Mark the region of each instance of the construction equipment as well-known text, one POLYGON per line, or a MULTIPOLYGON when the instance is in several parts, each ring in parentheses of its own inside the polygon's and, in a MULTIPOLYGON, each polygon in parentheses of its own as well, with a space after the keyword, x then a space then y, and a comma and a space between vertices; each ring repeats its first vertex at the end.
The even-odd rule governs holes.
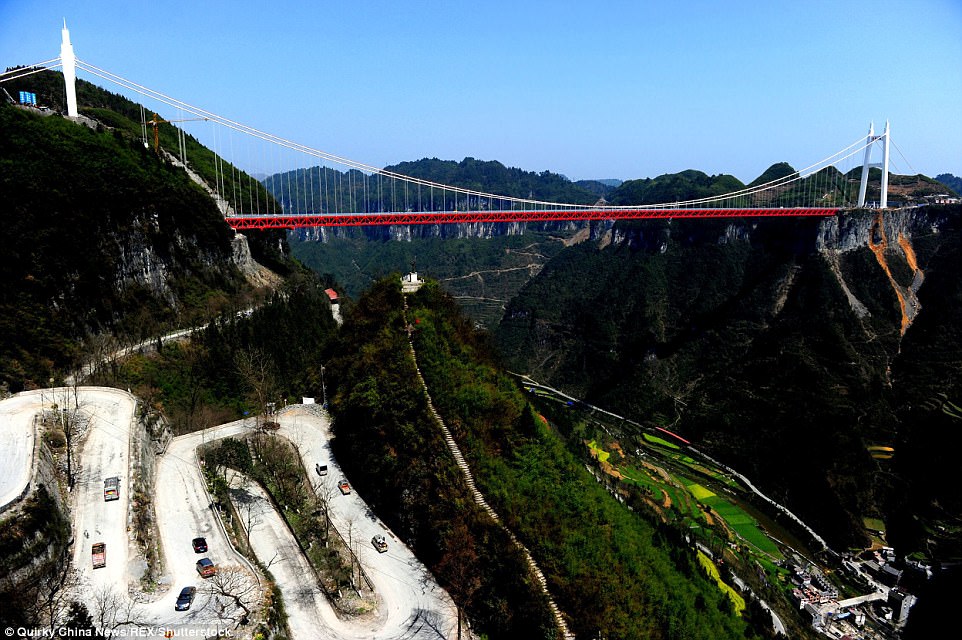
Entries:
POLYGON ((200 118, 190 118, 171 120, 161 119, 155 111, 153 119, 145 123, 153 126, 154 144, 155 153, 159 153, 159 124, 164 123, 173 123, 193 121, 206 121, 210 118, 198 117, 200 118))

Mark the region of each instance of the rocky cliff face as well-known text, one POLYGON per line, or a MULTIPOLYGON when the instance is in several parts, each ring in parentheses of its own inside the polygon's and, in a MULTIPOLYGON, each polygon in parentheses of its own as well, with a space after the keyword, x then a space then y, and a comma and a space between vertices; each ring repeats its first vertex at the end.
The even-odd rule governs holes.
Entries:
POLYGON ((234 237, 231 244, 232 248, 232 262, 244 276, 249 284, 256 287, 264 287, 275 288, 280 286, 282 279, 279 275, 268 269, 254 260, 247 238, 243 235, 238 233, 234 237))
POLYGON ((178 287, 186 276, 198 276, 202 279, 228 281, 236 277, 234 268, 252 264, 249 250, 238 253, 227 243, 214 242, 193 232, 189 227, 177 228, 162 224, 156 215, 143 213, 132 216, 123 233, 108 232, 97 249, 110 258, 105 263, 101 278, 109 278, 113 292, 145 291, 175 311, 184 304, 178 287))
POLYGON ((826 219, 819 225, 815 248, 830 262, 842 288, 847 292, 852 309, 862 317, 869 315, 866 305, 854 296, 839 265, 839 259, 843 254, 868 248, 875 257, 879 267, 887 278, 898 301, 901 314, 900 333, 904 334, 920 311, 920 305, 917 294, 924 280, 924 271, 920 268, 914 245, 914 237, 937 235, 947 221, 946 213, 928 208, 913 208, 882 212, 860 212, 826 219))
POLYGON ((955 321, 959 268, 950 257, 958 254, 960 207, 884 211, 856 211, 824 219, 680 220, 619 224, 604 238, 570 247, 550 261, 506 308, 497 336, 510 368, 641 422, 661 421, 782 497, 834 545, 860 544, 862 515, 882 513, 892 487, 885 488, 893 463, 873 458, 868 446, 898 447, 903 440, 921 446, 925 438, 901 417, 901 407, 918 407, 932 397, 956 397, 960 373, 941 364, 959 351, 955 321), (785 460, 805 460, 804 464, 786 469, 785 460))
POLYGON ((471 223, 432 225, 405 225, 373 226, 357 228, 347 227, 322 227, 297 229, 293 233, 298 240, 308 242, 325 242, 331 238, 351 238, 364 237, 368 239, 382 241, 388 240, 401 241, 409 241, 416 238, 478 238, 485 239, 498 236, 522 235, 529 228, 556 232, 563 235, 572 235, 579 229, 587 226, 587 223, 571 222, 559 222, 555 223, 471 223))

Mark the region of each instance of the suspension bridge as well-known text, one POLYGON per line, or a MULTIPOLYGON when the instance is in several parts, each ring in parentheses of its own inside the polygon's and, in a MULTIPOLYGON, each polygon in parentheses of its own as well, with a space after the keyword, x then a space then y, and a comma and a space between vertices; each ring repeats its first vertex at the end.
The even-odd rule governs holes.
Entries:
POLYGON ((890 133, 888 123, 880 136, 870 132, 845 148, 805 168, 728 193, 673 202, 615 207, 602 200, 591 203, 564 203, 491 193, 433 181, 358 162, 259 130, 179 100, 77 59, 64 23, 60 57, 0 74, 0 84, 45 70, 62 69, 66 93, 67 117, 79 118, 75 86, 77 69, 141 96, 142 139, 148 146, 148 126, 152 127, 156 147, 159 126, 176 124, 179 155, 167 154, 199 177, 220 206, 226 222, 236 230, 281 229, 322 226, 421 225, 425 224, 635 220, 677 218, 704 218, 832 216, 842 209, 865 206, 870 167, 882 169, 878 208, 887 208, 890 133), (205 145, 213 154, 213 171, 199 171, 188 156, 186 127, 202 122, 208 128, 205 145), (241 162, 253 160, 270 166, 269 177, 261 183, 237 167, 241 162), (176 109, 176 117, 148 119, 143 104, 149 102, 176 109), (882 146, 882 163, 870 164, 871 150, 882 146), (861 159, 861 180, 853 177, 861 159))

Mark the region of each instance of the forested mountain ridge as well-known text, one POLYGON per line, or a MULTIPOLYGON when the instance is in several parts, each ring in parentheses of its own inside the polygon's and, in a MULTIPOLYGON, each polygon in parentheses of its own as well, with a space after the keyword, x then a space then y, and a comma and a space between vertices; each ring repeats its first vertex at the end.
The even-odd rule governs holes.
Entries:
POLYGON ((940 402, 962 398, 962 336, 962 290, 959 285, 960 209, 956 206, 881 212, 857 211, 822 220, 669 221, 616 224, 607 247, 588 242, 562 250, 509 304, 496 334, 510 368, 638 421, 671 429, 759 482, 840 549, 867 544, 863 517, 882 517, 889 526, 889 539, 905 553, 922 550, 944 557, 960 556, 953 532, 939 535, 937 527, 962 515, 962 505, 952 491, 950 453, 961 443, 940 402), (895 457, 873 456, 872 446, 893 447, 895 457))
POLYGON ((954 195, 962 194, 962 178, 948 173, 944 173, 936 176, 935 179, 936 180, 950 189, 954 195))
MULTIPOLYGON (((613 188, 599 181, 572 182, 564 176, 547 171, 538 173, 507 167, 499 162, 466 158, 459 162, 425 158, 417 161, 405 162, 385 167, 385 171, 446 185, 510 197, 577 204, 591 204, 611 193, 613 188)), ((361 172, 356 170, 343 172, 328 168, 313 167, 268 176, 261 182, 283 205, 286 212, 305 213, 343 210, 345 206, 360 211, 371 205, 361 172)), ((487 237, 522 233, 525 229, 562 230, 576 226, 568 223, 478 223, 472 224, 376 226, 359 228, 299 229, 294 232, 295 239, 309 241, 322 241, 332 237, 365 237, 371 239, 407 240, 428 237, 487 237)), ((416 192, 408 190, 409 202, 398 202, 394 199, 384 205, 388 207, 413 206, 416 210, 453 211, 479 208, 477 200, 473 196, 469 205, 465 195, 439 189, 423 188, 416 192)), ((499 204, 495 201, 488 206, 495 207, 499 204)))
POLYGON ((577 637, 678 639, 771 637, 771 616, 756 607, 736 614, 730 599, 705 575, 683 533, 628 510, 586 469, 583 460, 568 449, 563 436, 542 416, 533 413, 526 397, 500 368, 486 333, 476 331, 454 302, 432 281, 404 301, 397 278, 380 280, 364 294, 346 316, 337 358, 329 364, 338 381, 332 400, 335 428, 334 450, 347 472, 359 478, 357 487, 384 516, 393 531, 417 552, 471 617, 476 632, 502 638, 553 638, 558 634, 526 568, 501 526, 474 504, 417 383, 411 383, 416 363, 426 383, 434 406, 460 444, 478 486, 512 532, 528 546, 545 572, 549 588, 577 637), (424 522, 444 522, 431 530, 424 522))
POLYGON ((608 198, 611 204, 624 206, 642 204, 664 203, 729 193, 744 188, 744 184, 732 175, 723 175, 710 176, 698 170, 686 170, 675 174, 666 174, 657 177, 626 181, 613 191, 608 198))
MULTIPOLYGON (((112 335, 136 342, 167 328, 190 326, 225 309, 246 305, 255 288, 246 279, 235 256, 250 257, 246 247, 240 247, 211 196, 168 157, 142 144, 139 105, 84 82, 78 82, 81 119, 75 122, 50 112, 0 103, 0 211, 5 230, 0 243, 0 363, 0 381, 13 391, 47 384, 89 357, 98 336, 112 335)), ((56 106, 63 87, 61 74, 46 71, 15 81, 13 90, 33 90, 44 103, 56 106)), ((256 259, 281 271, 287 268, 278 244, 283 234, 262 234, 249 246, 256 259)), ((188 154, 193 167, 201 176, 213 170, 213 154, 189 139, 188 154)), ((161 125, 161 143, 176 147, 176 135, 168 125, 161 125)))

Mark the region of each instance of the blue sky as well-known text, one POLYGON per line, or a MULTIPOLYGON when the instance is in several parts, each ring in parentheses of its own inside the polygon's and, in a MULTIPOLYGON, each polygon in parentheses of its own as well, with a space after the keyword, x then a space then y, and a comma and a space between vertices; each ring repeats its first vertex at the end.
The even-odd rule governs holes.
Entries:
MULTIPOLYGON (((535 171, 551 170, 573 179, 650 177, 691 168, 711 173, 730 173, 748 183, 774 162, 787 161, 798 169, 823 159, 864 135, 871 120, 879 131, 887 118, 892 123, 893 168, 897 173, 962 174, 962 3, 957 0, 799 2, 539 2, 488 0, 484 2, 308 1, 0 0, 0 65, 32 64, 58 56, 62 19, 66 18, 78 59, 217 114, 294 141, 375 166, 428 157, 458 160, 469 156, 535 171)), ((82 77, 116 92, 119 88, 80 73, 82 77)))

